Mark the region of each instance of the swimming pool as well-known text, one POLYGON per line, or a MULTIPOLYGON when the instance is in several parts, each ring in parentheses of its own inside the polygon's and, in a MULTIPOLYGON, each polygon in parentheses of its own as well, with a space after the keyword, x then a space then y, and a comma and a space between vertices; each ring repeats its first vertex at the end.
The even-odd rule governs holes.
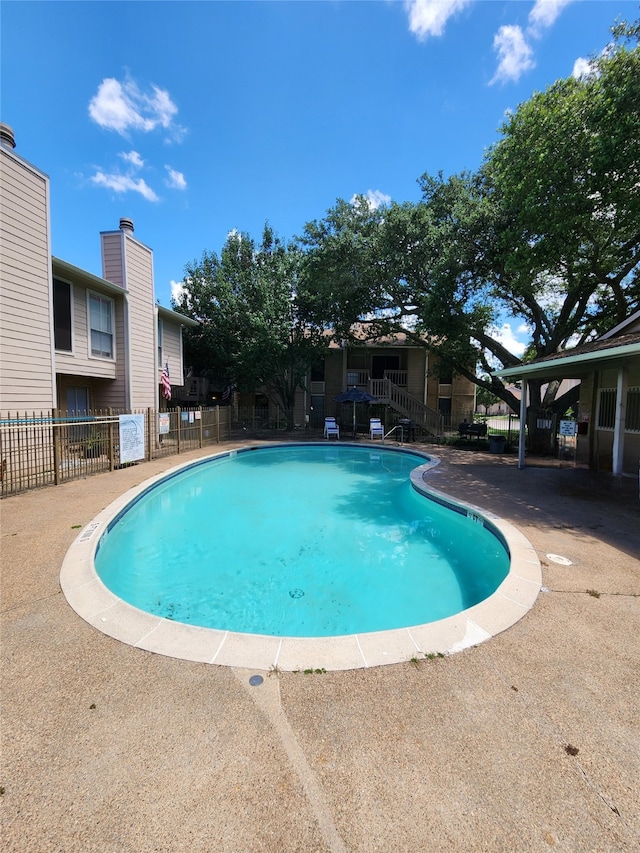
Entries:
POLYGON ((454 651, 488 638, 519 619, 533 603, 540 587, 540 564, 530 544, 510 524, 425 486, 425 473, 438 463, 422 454, 376 446, 332 445, 325 443, 234 450, 173 470, 116 501, 88 525, 69 551, 61 572, 61 586, 71 606, 97 628, 128 643, 172 656, 218 663, 296 669, 309 661, 335 670, 406 660, 416 651, 454 651))
POLYGON ((419 494, 411 485, 410 472, 428 460, 422 455, 382 448, 322 444, 293 447, 272 447, 216 459, 190 468, 152 488, 123 513, 101 538, 95 562, 98 575, 114 594, 148 613, 203 627, 277 636, 324 637, 400 628, 438 620, 473 606, 495 591, 509 571, 509 556, 503 540, 488 528, 419 494))

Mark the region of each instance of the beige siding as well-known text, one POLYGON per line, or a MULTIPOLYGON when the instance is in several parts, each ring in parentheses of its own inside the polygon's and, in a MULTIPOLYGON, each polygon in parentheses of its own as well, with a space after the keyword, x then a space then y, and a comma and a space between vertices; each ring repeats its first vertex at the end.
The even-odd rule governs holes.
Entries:
POLYGON ((425 402, 425 368, 427 355, 426 350, 420 349, 409 349, 407 352, 407 392, 421 402, 425 402))
POLYGON ((124 257, 122 245, 123 235, 121 231, 116 232, 101 233, 102 268, 102 277, 111 282, 124 287, 125 277, 124 257))
POLYGON ((475 409, 475 385, 463 376, 454 374, 452 384, 452 417, 454 421, 459 418, 473 416, 475 409))
POLYGON ((153 286, 153 259, 151 250, 123 231, 125 251, 126 288, 129 292, 129 335, 131 404, 134 409, 154 407, 157 396, 157 353, 155 323, 156 319, 153 286))
POLYGON ((162 339, 162 365, 167 361, 169 365, 170 381, 172 385, 183 385, 183 373, 182 350, 181 344, 182 336, 182 330, 180 326, 171 323, 163 318, 162 325, 163 334, 162 339))
MULTIPOLYGON (((88 315, 88 289, 80 284, 71 283, 73 296, 72 303, 72 309, 73 313, 72 326, 73 333, 72 344, 73 349, 71 353, 56 351, 56 372, 61 373, 112 379, 116 377, 116 361, 92 357, 90 351, 90 341, 88 315)), ((114 342, 116 360, 119 354, 116 340, 114 342)))
POLYGON ((100 406, 121 409, 125 408, 127 403, 126 392, 127 372, 126 368, 125 313, 125 297, 116 300, 115 309, 115 335, 116 357, 116 383, 103 383, 101 387, 100 406))
POLYGON ((5 148, 0 148, 0 188, 2 211, 0 231, 0 405, 4 411, 51 409, 55 404, 55 388, 53 372, 52 296, 50 271, 49 182, 46 176, 5 148))

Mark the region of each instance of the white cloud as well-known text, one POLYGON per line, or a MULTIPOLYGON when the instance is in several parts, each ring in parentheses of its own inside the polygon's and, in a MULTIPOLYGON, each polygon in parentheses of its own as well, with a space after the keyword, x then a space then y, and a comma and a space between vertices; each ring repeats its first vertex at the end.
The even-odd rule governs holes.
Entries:
POLYGON ((575 60, 572 72, 572 76, 579 79, 591 76, 594 72, 593 64, 590 60, 582 57, 580 57, 575 60))
POLYGON ((517 81, 523 73, 535 67, 532 48, 528 44, 520 27, 516 25, 505 25, 500 28, 494 38, 493 46, 499 57, 499 63, 495 74, 490 83, 512 81, 517 81))
POLYGON ((132 191, 138 193, 149 201, 158 201, 159 199, 155 192, 150 188, 142 178, 136 180, 130 175, 125 175, 117 173, 106 174, 99 170, 90 180, 96 185, 105 187, 112 190, 120 194, 132 191))
POLYGON ((136 168, 141 168, 144 166, 144 162, 137 151, 133 151, 127 152, 122 152, 118 155, 127 163, 136 168))
POLYGON ((170 283, 171 295, 171 301, 179 305, 185 292, 185 286, 183 281, 177 282, 171 279, 170 283))
POLYGON ((501 326, 495 327, 491 330, 491 334, 494 339, 498 341, 510 352, 517 357, 521 357, 525 351, 530 333, 529 327, 525 324, 521 324, 514 330, 508 322, 504 322, 501 326), (525 341, 521 340, 516 336, 525 336, 525 341))
POLYGON ((420 41, 424 40, 429 36, 441 36, 449 18, 469 5, 474 0, 405 0, 404 7, 409 17, 409 29, 420 41))
POLYGON ((375 210, 384 205, 390 204, 392 199, 389 195, 385 194, 378 190, 373 190, 369 189, 366 194, 354 194, 350 200, 350 204, 354 205, 358 199, 364 198, 371 210, 375 210))
POLYGON ((158 202, 159 198, 152 188, 141 178, 136 178, 136 172, 144 166, 144 161, 137 151, 132 150, 128 152, 119 152, 118 156, 127 164, 128 168, 124 173, 118 170, 107 172, 99 167, 90 180, 94 185, 101 186, 121 194, 129 192, 137 192, 149 201, 158 202))
POLYGON ((181 135, 185 130, 173 124, 178 109, 171 99, 167 91, 152 84, 150 91, 145 92, 140 89, 137 83, 129 78, 121 82, 114 78, 105 78, 99 86, 96 94, 89 103, 89 116, 100 126, 126 136, 133 130, 146 133, 159 128, 172 131, 174 137, 181 135))
POLYGON ((167 177, 165 181, 166 185, 173 189, 185 190, 187 186, 186 180, 183 174, 173 169, 169 165, 164 165, 167 172, 167 177))
POLYGON ((518 25, 505 25, 500 28, 494 38, 493 46, 499 57, 499 64, 495 74, 490 83, 511 81, 516 82, 527 71, 535 67, 532 48, 529 40, 541 38, 545 30, 553 25, 563 9, 574 0, 536 0, 528 16, 528 25, 525 33, 518 25))
POLYGON ((574 1, 572 0, 536 0, 535 4, 528 17, 530 30, 532 35, 539 35, 541 30, 547 28, 553 25, 565 6, 574 1))

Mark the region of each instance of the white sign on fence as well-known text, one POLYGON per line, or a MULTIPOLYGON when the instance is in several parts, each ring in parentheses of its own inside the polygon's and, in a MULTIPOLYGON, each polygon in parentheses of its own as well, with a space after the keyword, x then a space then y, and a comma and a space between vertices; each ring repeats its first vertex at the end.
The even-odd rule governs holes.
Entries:
POLYGON ((158 415, 159 435, 169 434, 170 430, 170 417, 169 413, 161 413, 158 415))
POLYGON ((129 415, 119 415, 119 422, 120 464, 132 462, 144 459, 145 455, 144 440, 144 414, 131 414, 129 415))
POLYGON ((559 433, 561 436, 565 436, 574 437, 576 430, 576 420, 561 420, 560 425, 559 433))

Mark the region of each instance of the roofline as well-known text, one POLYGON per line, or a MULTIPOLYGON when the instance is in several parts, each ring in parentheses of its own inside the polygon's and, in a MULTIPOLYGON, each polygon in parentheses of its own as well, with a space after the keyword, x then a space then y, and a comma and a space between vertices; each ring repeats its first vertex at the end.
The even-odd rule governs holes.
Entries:
POLYGON ((11 149, 4 145, 0 145, 0 151, 16 161, 21 165, 27 168, 50 183, 50 175, 32 162, 21 155, 15 148, 11 149))
POLYGON ((153 249, 149 245, 138 239, 133 231, 129 231, 119 228, 117 229, 112 229, 100 231, 98 236, 119 235, 124 234, 153 255, 153 249))
POLYGON ((550 378, 580 378, 590 373, 595 362, 599 363, 623 360, 628 357, 640 356, 640 343, 633 343, 620 346, 615 346, 599 351, 566 356, 548 361, 534 362, 496 371, 496 375, 502 378, 514 379, 535 377, 550 378))
POLYGON ((52 273, 60 275, 66 275, 72 278, 78 278, 91 285, 112 294, 127 294, 129 291, 122 287, 85 270, 59 258, 51 256, 52 273))
POLYGON ((158 313, 160 317, 179 323, 184 326, 189 327, 196 327, 201 324, 195 320, 163 306, 159 304, 157 304, 158 313))
POLYGON ((599 340, 606 340, 616 335, 637 320, 640 320, 640 309, 639 309, 620 323, 600 336, 599 340))

